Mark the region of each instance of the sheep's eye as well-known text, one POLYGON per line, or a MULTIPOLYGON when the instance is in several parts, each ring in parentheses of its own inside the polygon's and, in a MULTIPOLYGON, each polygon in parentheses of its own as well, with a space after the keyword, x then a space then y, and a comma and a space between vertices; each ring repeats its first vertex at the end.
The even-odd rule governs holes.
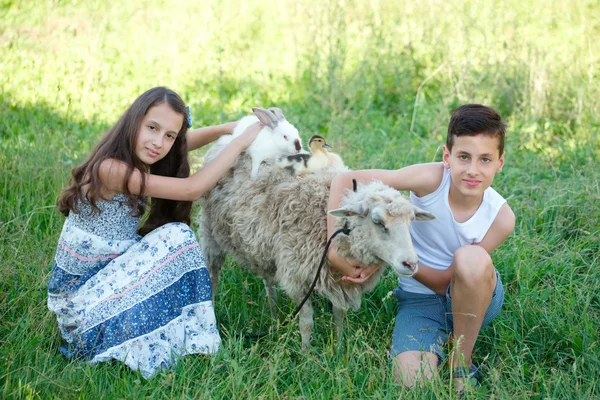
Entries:
POLYGON ((384 232, 387 232, 388 230, 388 229, 385 224, 383 220, 378 218, 374 218, 373 221, 374 225, 375 224, 382 229, 383 229, 384 232))
POLYGON ((286 134, 285 136, 284 134, 284 139, 287 140, 288 139, 286 134))

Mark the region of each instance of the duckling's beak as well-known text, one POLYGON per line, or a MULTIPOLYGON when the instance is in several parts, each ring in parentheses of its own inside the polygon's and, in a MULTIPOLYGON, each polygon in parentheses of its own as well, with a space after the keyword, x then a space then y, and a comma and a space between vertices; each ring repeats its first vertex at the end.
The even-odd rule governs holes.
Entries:
POLYGON ((322 147, 328 149, 333 149, 333 147, 327 143, 325 142, 322 147))

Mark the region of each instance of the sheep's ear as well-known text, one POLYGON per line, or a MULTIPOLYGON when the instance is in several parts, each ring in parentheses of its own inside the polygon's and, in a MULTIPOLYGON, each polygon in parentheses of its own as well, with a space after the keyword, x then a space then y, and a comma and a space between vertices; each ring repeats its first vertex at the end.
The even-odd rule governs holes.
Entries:
POLYGON ((351 217, 356 216, 363 217, 367 216, 369 212, 369 208, 367 202, 362 202, 349 204, 341 208, 334 210, 328 211, 328 215, 329 214, 336 217, 351 217))
POLYGON ((276 117, 278 121, 282 121, 286 119, 281 109, 276 107, 274 107, 269 109, 276 117))
POLYGON ((436 219, 435 215, 429 212, 423 210, 418 207, 413 205, 413 209, 415 213, 415 220, 418 221, 428 221, 436 219))
POLYGON ((276 116, 269 110, 262 108, 257 108, 253 108, 252 109, 254 113, 258 118, 260 122, 269 127, 273 129, 278 125, 278 121, 276 116))

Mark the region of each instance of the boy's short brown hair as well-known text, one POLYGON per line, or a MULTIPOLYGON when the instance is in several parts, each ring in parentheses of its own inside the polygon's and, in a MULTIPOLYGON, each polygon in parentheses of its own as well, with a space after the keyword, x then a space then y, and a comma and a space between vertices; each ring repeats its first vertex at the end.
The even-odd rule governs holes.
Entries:
POLYGON ((504 139, 506 126, 498 112, 490 107, 479 104, 466 104, 456 109, 452 115, 449 123, 446 143, 446 147, 451 151, 455 137, 464 136, 474 136, 482 134, 492 137, 498 137, 499 141, 498 148, 501 156, 504 152, 504 139))

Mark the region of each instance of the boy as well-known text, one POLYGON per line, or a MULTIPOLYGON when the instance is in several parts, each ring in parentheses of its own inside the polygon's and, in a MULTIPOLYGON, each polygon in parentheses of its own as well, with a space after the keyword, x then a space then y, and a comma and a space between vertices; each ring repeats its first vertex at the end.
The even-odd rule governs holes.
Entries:
MULTIPOLYGON (((399 286, 394 292, 399 302, 391 348, 395 379, 407 386, 413 386, 419 379, 430 379, 436 374, 439 361, 444 358, 443 344, 451 332, 454 345, 450 363, 458 390, 464 390, 463 378, 473 379, 479 375, 471 360, 472 351, 481 327, 487 325, 499 312, 503 302, 504 292, 500 278, 489 254, 514 231, 515 217, 505 200, 491 187, 495 174, 501 171, 504 164, 504 143, 505 125, 496 111, 488 106, 469 104, 457 108, 450 120, 446 143, 443 149, 443 162, 412 165, 398 170, 378 170, 354 171, 337 176, 332 183, 328 209, 337 209, 345 191, 351 187, 352 177, 361 183, 376 179, 398 190, 409 190, 411 201, 419 207, 436 215, 437 219, 426 224, 411 223, 411 235, 419 260, 418 270, 412 278, 399 278, 399 286)), ((334 267, 343 273, 345 280, 357 283, 366 281, 374 271, 374 267, 356 265, 355 261, 341 258, 332 247, 327 258, 334 267)), ((328 216, 328 234, 333 233, 334 217, 328 216)))

